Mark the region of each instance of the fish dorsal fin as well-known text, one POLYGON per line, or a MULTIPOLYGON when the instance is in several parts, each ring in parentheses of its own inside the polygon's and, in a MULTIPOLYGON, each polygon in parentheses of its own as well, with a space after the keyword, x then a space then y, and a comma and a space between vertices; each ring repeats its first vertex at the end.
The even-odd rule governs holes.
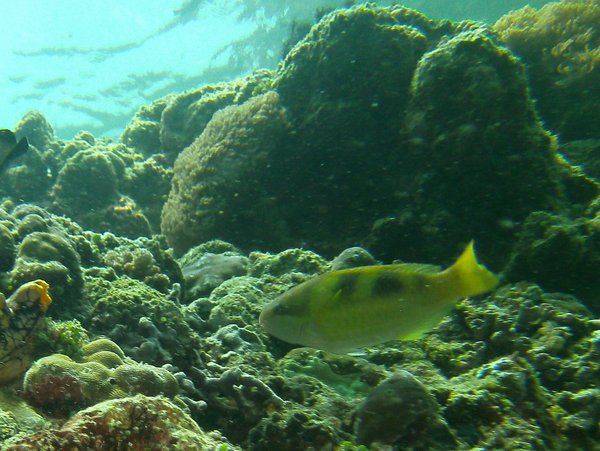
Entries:
POLYGON ((27 138, 23 136, 14 147, 12 152, 11 157, 17 157, 22 155, 26 153, 29 148, 29 144, 27 138))
POLYGON ((443 269, 439 266, 430 264, 410 263, 403 263, 396 265, 398 269, 404 272, 421 273, 428 274, 432 274, 440 272, 443 269))

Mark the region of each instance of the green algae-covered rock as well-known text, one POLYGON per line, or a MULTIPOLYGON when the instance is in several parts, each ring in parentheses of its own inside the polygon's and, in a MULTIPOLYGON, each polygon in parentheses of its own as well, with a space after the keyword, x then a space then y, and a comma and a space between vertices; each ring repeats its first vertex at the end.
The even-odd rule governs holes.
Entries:
MULTIPOLYGON (((527 80, 522 63, 508 51, 496 45, 494 41, 479 31, 469 31, 456 35, 422 57, 412 80, 410 106, 405 119, 405 128, 411 143, 409 151, 418 167, 431 169, 420 172, 413 181, 419 188, 419 198, 405 209, 412 212, 397 233, 404 231, 410 239, 430 243, 448 242, 455 243, 475 237, 482 259, 493 266, 505 263, 512 243, 514 229, 506 228, 506 222, 521 222, 530 211, 557 208, 564 205, 564 194, 560 181, 560 162, 556 157, 552 137, 544 129, 536 114, 533 103, 528 94, 527 80), (443 230, 443 236, 435 236, 443 230)), ((424 262, 439 256, 440 249, 429 249, 424 262)))
POLYGON ((23 136, 27 137, 29 143, 39 149, 42 150, 50 146, 55 139, 54 131, 52 126, 44 116, 38 111, 28 111, 18 123, 15 131, 18 136, 23 136))
POLYGON ((180 307, 170 298, 140 281, 126 277, 119 277, 111 281, 91 276, 86 279, 86 296, 93 307, 93 312, 86 325, 90 333, 107 336, 118 342, 128 355, 140 360, 158 365, 170 362, 182 369, 190 365, 190 357, 198 346, 198 337, 188 324, 180 307))
POLYGON ((142 106, 136 113, 122 134, 120 140, 127 146, 148 156, 159 153, 163 150, 160 141, 160 122, 161 114, 172 96, 168 96, 157 100, 149 105, 142 106))
POLYGON ((132 166, 127 168, 126 177, 122 184, 122 190, 135 198, 135 202, 137 203, 152 226, 153 231, 158 231, 160 227, 160 218, 162 207, 166 200, 170 189, 170 184, 173 173, 167 161, 159 155, 154 155, 143 161, 135 161, 132 166))
MULTIPOLYGON (((600 312, 600 302, 597 295, 600 285, 597 275, 600 270, 600 230, 598 226, 600 219, 600 214, 595 213, 593 217, 581 217, 574 219, 564 216, 541 211, 530 214, 526 219, 521 230, 510 261, 505 272, 511 280, 534 280, 546 289, 574 294, 581 297, 592 311, 600 312)), ((598 201, 591 209, 598 210, 598 201)))
POLYGON ((14 237, 9 228, 4 225, 0 223, 0 270, 5 271, 11 268, 14 262, 16 251, 15 241, 14 237))
POLYGON ((264 275, 268 275, 277 277, 292 272, 298 272, 308 274, 315 274, 326 270, 327 262, 324 258, 313 252, 301 249, 288 249, 276 254, 258 252, 252 252, 250 255, 251 265, 250 274, 259 277, 264 275))
POLYGON ((378 259, 393 260, 451 262, 462 244, 475 237, 484 260, 499 269, 507 262, 517 227, 531 211, 546 209, 558 211, 570 208, 570 167, 556 155, 556 140, 543 128, 530 97, 524 65, 489 32, 469 22, 434 21, 408 8, 365 5, 327 14, 289 53, 275 75, 269 92, 214 114, 199 138, 178 157, 169 198, 162 212, 161 229, 178 255, 208 238, 220 237, 245 250, 256 248, 278 251, 290 247, 307 247, 332 257, 347 247, 363 243, 378 259))
POLYGON ((119 195, 119 169, 124 168, 124 163, 118 156, 107 149, 101 148, 90 148, 77 153, 68 160, 59 173, 53 194, 57 208, 61 211, 72 215, 82 211, 105 208, 115 202, 119 195))

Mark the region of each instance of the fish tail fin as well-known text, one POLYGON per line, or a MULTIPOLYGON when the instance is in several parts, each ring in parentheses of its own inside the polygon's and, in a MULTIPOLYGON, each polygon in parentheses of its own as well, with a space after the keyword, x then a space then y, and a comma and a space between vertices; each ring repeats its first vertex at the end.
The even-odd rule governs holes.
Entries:
POLYGON ((463 252, 453 265, 447 271, 452 278, 456 278, 458 291, 460 296, 472 296, 484 293, 493 289, 498 285, 499 281, 498 277, 478 262, 474 248, 474 242, 472 239, 463 252))

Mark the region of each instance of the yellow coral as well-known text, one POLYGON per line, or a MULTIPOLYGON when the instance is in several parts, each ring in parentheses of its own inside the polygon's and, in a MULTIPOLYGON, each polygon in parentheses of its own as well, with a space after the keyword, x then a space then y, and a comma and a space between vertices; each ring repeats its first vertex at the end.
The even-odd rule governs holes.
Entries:
POLYGON ((600 32, 597 27, 600 22, 600 3, 596 0, 580 0, 571 2, 551 3, 547 4, 538 11, 528 6, 510 13, 504 16, 495 23, 494 28, 501 40, 518 53, 529 55, 536 55, 540 58, 540 62, 565 78, 585 75, 593 71, 600 64, 600 32))

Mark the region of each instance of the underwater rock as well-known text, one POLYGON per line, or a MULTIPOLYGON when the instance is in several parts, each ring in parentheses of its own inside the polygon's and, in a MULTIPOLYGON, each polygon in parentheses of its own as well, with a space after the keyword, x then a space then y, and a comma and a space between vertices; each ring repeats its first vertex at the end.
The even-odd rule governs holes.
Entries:
POLYGON ((17 437, 5 443, 3 449, 8 450, 37 449, 123 449, 148 450, 171 449, 191 450, 198 449, 224 449, 239 450, 230 444, 216 432, 206 433, 185 413, 166 398, 160 396, 152 397, 138 395, 136 396, 102 402, 79 412, 70 418, 59 428, 52 428, 31 434, 17 437))
POLYGON ((451 449, 456 445, 456 441, 447 427, 440 418, 439 406, 435 399, 420 381, 407 371, 399 371, 373 389, 364 401, 357 409, 354 430, 358 443, 370 445, 374 442, 391 445, 395 444, 408 443, 419 448, 451 449))
POLYGON ((90 148, 78 152, 66 161, 59 174, 52 195, 57 209, 73 218, 77 219, 82 213, 105 208, 118 200, 119 194, 119 188, 118 184, 119 178, 118 171, 124 169, 124 163, 116 153, 104 148, 90 148))
POLYGON ((314 411, 308 411, 301 407, 294 409, 290 409, 272 414, 249 432, 249 441, 252 445, 252 449, 266 451, 276 449, 298 451, 309 449, 334 449, 335 445, 341 443, 349 437, 329 422, 326 416, 314 411))
POLYGON ((483 259, 498 269, 506 263, 518 224, 532 211, 568 209, 569 205, 563 179, 570 169, 556 154, 556 140, 543 128, 529 94, 524 65, 507 49, 497 44, 492 35, 472 22, 434 21, 408 8, 364 5, 328 13, 289 53, 274 77, 270 91, 239 105, 227 107, 214 114, 196 141, 181 153, 175 165, 171 191, 162 213, 161 230, 179 255, 201 242, 218 236, 246 250, 258 247, 269 251, 296 246, 314 249, 331 257, 347 247, 362 243, 379 259, 450 262, 461 245, 475 237, 483 259), (388 227, 376 230, 384 221, 388 227))
POLYGON ((0 447, 4 448, 5 441, 18 434, 29 434, 48 426, 47 422, 35 409, 30 406, 9 387, 0 388, 0 447))
POLYGON ((0 386, 19 377, 29 366, 33 360, 35 343, 38 334, 44 325, 44 316, 52 300, 48 293, 48 284, 42 280, 37 280, 20 286, 6 301, 4 295, 0 293, 0 386))
POLYGON ((30 112, 18 123, 15 133, 21 140, 27 138, 29 143, 27 150, 24 154, 9 162, 5 160, 2 175, 2 183, 0 187, 0 196, 5 196, 19 202, 45 201, 52 182, 49 172, 50 168, 49 159, 46 154, 46 149, 54 141, 52 129, 39 112, 30 112), (40 129, 45 127, 37 122, 42 122, 50 128, 48 141, 39 135, 45 135, 40 129))
POLYGON ((131 237, 150 235, 150 225, 134 201, 121 194, 120 187, 123 183, 126 173, 126 165, 130 164, 133 157, 130 150, 123 145, 107 145, 97 144, 79 151, 69 158, 60 170, 52 191, 52 207, 54 211, 66 215, 80 223, 83 227, 98 231, 112 231, 118 234, 131 237))
POLYGON ((121 246, 109 251, 103 256, 103 260, 106 265, 114 269, 116 274, 121 275, 125 275, 143 281, 150 286, 162 292, 168 292, 172 285, 168 277, 161 272, 152 253, 147 249, 140 247, 128 246, 121 246), (160 275, 164 276, 164 280, 159 281, 160 275))
POLYGON ((87 264, 107 268, 112 268, 117 276, 127 276, 144 282, 149 286, 163 293, 169 293, 174 290, 176 286, 184 284, 184 279, 178 264, 172 255, 163 236, 153 236, 152 238, 140 237, 134 240, 116 236, 110 233, 106 233, 101 235, 93 234, 92 239, 94 246, 94 255, 87 264))
POLYGON ((568 159, 568 161, 577 167, 582 169, 584 173, 590 176, 600 183, 600 158, 597 157, 600 155, 600 139, 583 139, 564 143, 560 148, 561 153, 568 159))
POLYGON ((309 376, 328 386, 340 396, 351 401, 362 398, 386 377, 386 373, 382 368, 363 359, 347 355, 333 354, 310 348, 295 348, 278 361, 278 366, 285 378, 291 378, 301 375, 309 376))
POLYGON ((234 81, 208 85, 179 94, 167 96, 139 109, 121 136, 121 142, 141 152, 147 157, 161 152, 171 166, 181 151, 188 146, 200 135, 215 112, 230 105, 243 103, 252 96, 264 92, 271 82, 271 72, 267 70, 259 70, 247 76, 234 81))
POLYGON ((260 310, 261 302, 264 302, 265 294, 258 279, 246 276, 228 280, 224 282, 211 292, 209 299, 213 306, 209 313, 206 325, 208 330, 215 331, 222 327, 232 324, 236 324, 240 327, 249 326, 258 331, 258 325, 256 321, 257 315, 260 310))
MULTIPOLYGON (((506 222, 520 222, 533 210, 558 209, 567 205, 561 181, 561 161, 556 158, 553 138, 542 126, 528 92, 527 78, 523 64, 506 49, 499 46, 482 31, 467 31, 452 37, 421 58, 412 80, 410 105, 404 123, 414 164, 423 169, 414 178, 420 196, 407 209, 406 224, 401 224, 407 233, 405 240, 428 243, 451 242, 474 238, 484 260, 493 266, 506 263, 516 230, 503 227, 506 222), (494 206, 487 208, 478 208, 482 205, 494 206), (420 229, 420 234, 409 233, 420 229)), ((439 257, 441 249, 429 249, 430 255, 439 257)))
POLYGON ((532 93, 545 124, 564 141, 591 138, 600 139, 600 106, 596 100, 600 95, 600 36, 595 31, 600 20, 600 6, 596 1, 580 0, 550 2, 537 10, 529 6, 511 12, 502 17, 493 25, 492 30, 498 34, 500 40, 519 56, 526 65, 532 93))
POLYGON ((185 279, 186 287, 186 299, 191 300, 210 294, 211 291, 225 281, 233 277, 246 275, 249 263, 248 257, 240 255, 234 255, 205 253, 197 259, 188 263, 182 267, 182 272, 185 279))
POLYGON ((178 392, 177 381, 171 373, 165 369, 145 364, 141 364, 125 357, 122 351, 116 344, 105 339, 100 339, 87 345, 84 349, 83 361, 77 362, 65 355, 56 354, 38 359, 27 372, 24 378, 23 395, 32 405, 53 416, 66 416, 77 410, 108 399, 121 398, 138 394, 144 394, 150 396, 161 395, 172 397, 178 392))
POLYGON ((300 273, 308 275, 313 275, 323 272, 327 268, 328 262, 321 256, 309 250, 295 248, 293 249, 288 249, 276 254, 265 253, 256 251, 251 253, 249 257, 251 264, 249 275, 256 277, 261 277, 267 275, 278 277, 291 273, 300 273))
POLYGON ((244 372, 239 368, 235 367, 230 369, 221 368, 221 374, 214 376, 205 371, 194 367, 188 374, 193 382, 197 392, 194 398, 206 401, 207 408, 201 413, 200 424, 211 429, 217 429, 222 432, 232 441, 239 442, 244 441, 249 430, 253 427, 269 412, 280 410, 284 408, 284 402, 260 377, 244 372))
POLYGON ((132 166, 127 168, 126 177, 122 184, 122 190, 130 196, 135 198, 135 202, 146 217, 147 217, 153 231, 158 231, 160 227, 160 217, 162 208, 167 198, 170 188, 171 179, 173 175, 173 171, 168 165, 167 161, 159 155, 154 155, 143 161, 135 161, 132 166))

